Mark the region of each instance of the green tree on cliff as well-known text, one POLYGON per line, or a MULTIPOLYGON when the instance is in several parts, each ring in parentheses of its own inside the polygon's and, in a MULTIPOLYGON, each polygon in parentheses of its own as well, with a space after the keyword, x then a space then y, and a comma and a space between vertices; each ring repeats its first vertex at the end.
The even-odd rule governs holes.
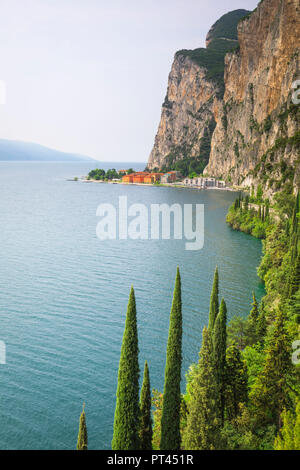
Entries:
POLYGON ((252 309, 250 312, 249 317, 249 321, 252 327, 253 326, 255 329, 259 315, 258 303, 257 302, 254 291, 253 294, 253 298, 252 309))
POLYGON ((113 450, 139 450, 139 439, 138 435, 139 427, 139 375, 138 352, 138 339, 135 296, 133 286, 130 292, 123 338, 119 365, 115 415, 112 445, 113 450))
POLYGON ((163 402, 161 426, 161 435, 160 450, 175 450, 180 449, 180 444, 181 440, 180 433, 180 417, 181 395, 180 387, 181 375, 182 353, 182 314, 181 291, 181 282, 179 268, 177 268, 177 272, 170 319, 169 332, 167 348, 163 402))
POLYGON ((152 433, 153 435, 152 427, 151 404, 151 396, 150 381, 149 370, 148 365, 146 360, 144 370, 143 382, 141 390, 140 403, 140 426, 139 430, 140 448, 142 450, 152 450, 152 433))
POLYGON ((222 299, 219 312, 215 321, 212 339, 213 350, 213 354, 214 372, 219 398, 219 415, 222 424, 224 423, 225 401, 225 376, 226 354, 227 335, 226 331, 227 315, 227 310, 225 301, 222 299))
POLYGON ((209 323, 208 328, 210 332, 212 332, 214 327, 214 324, 218 314, 219 306, 219 282, 218 267, 216 267, 211 295, 210 304, 209 319, 209 323))
POLYGON ((86 417, 84 407, 85 409, 85 405, 83 403, 83 407, 82 412, 80 416, 79 430, 77 444, 77 450, 88 450, 88 436, 86 422, 86 417))

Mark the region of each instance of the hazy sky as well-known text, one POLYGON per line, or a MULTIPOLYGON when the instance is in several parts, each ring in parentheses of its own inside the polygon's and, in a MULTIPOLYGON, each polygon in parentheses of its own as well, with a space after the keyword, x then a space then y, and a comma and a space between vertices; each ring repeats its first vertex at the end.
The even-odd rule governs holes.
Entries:
POLYGON ((256 7, 258 0, 27 0, 0 0, 0 79, 6 81, 7 93, 7 103, 0 106, 0 138, 30 141, 68 152, 85 154, 104 161, 146 161, 151 150, 159 121, 162 103, 167 90, 167 81, 174 54, 178 49, 204 47, 205 37, 211 25, 224 13, 240 8, 252 10, 256 7))

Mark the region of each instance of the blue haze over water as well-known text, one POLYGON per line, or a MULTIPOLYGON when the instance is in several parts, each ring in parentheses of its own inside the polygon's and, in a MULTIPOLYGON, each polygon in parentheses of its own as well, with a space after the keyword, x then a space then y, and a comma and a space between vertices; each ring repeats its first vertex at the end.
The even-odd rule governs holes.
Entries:
POLYGON ((197 360, 201 342, 201 332, 208 319, 209 298, 215 265, 219 266, 221 295, 225 297, 230 317, 235 314, 246 315, 250 309, 252 289, 260 299, 264 291, 256 272, 261 256, 261 242, 247 235, 231 230, 225 223, 226 211, 237 195, 229 192, 73 182, 67 179, 86 174, 94 166, 143 169, 143 165, 121 164, 14 162, 0 162, 0 339, 7 343, 7 365, 0 365, 0 449, 71 449, 76 447, 78 423, 83 401, 86 405, 90 449, 108 449, 111 443, 118 364, 130 284, 135 286, 137 304, 141 371, 145 359, 149 361, 152 387, 162 390, 169 317, 176 267, 180 266, 182 278, 184 330, 183 343, 183 379, 190 363, 197 360), (120 195, 128 195, 128 203, 205 203, 205 245, 201 251, 185 251, 185 241, 100 241, 96 236, 96 208, 103 202, 117 204, 120 195))

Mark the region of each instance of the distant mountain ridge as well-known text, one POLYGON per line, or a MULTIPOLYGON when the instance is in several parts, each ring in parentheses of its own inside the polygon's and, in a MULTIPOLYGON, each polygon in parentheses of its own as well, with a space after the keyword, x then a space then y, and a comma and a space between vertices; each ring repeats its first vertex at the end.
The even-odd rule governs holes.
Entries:
POLYGON ((0 139, 0 161, 63 161, 67 162, 68 161, 94 161, 94 159, 90 157, 82 155, 69 153, 64 152, 49 148, 39 144, 19 141, 0 139))

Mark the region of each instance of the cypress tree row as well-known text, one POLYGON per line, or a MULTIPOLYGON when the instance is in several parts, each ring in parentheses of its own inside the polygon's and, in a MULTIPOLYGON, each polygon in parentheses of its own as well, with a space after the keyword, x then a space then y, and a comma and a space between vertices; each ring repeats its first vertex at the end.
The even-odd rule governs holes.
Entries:
POLYGON ((87 432, 86 419, 85 412, 84 410, 85 406, 83 403, 83 407, 82 412, 80 416, 79 430, 77 444, 77 450, 88 450, 88 436, 87 432))
POLYGON ((182 352, 182 315, 181 292, 181 282, 179 268, 177 268, 177 272, 170 319, 169 332, 167 348, 163 402, 161 425, 161 433, 160 450, 175 450, 180 449, 181 436, 180 435, 180 416, 181 394, 180 386, 181 376, 182 352))
POLYGON ((209 319, 209 323, 208 328, 211 333, 213 330, 215 321, 218 314, 219 306, 219 282, 218 267, 216 267, 211 295, 210 304, 209 319))
POLYGON ((140 427, 139 432, 140 446, 140 450, 152 450, 152 433, 153 435, 152 427, 151 404, 151 398, 150 383, 149 370, 148 365, 146 360, 144 368, 144 374, 142 387, 141 391, 140 402, 140 427))
POLYGON ((226 354, 227 335, 226 331, 227 315, 227 310, 225 301, 222 299, 219 312, 216 319, 214 327, 212 340, 213 342, 213 354, 214 372, 216 381, 216 385, 219 397, 218 396, 219 406, 219 416, 223 425, 224 421, 225 403, 225 376, 226 354))
POLYGON ((139 439, 138 435, 139 427, 139 375, 138 352, 138 339, 135 296, 133 286, 131 288, 128 305, 119 365, 117 393, 116 396, 116 404, 112 445, 112 450, 139 450, 139 439))
POLYGON ((217 449, 219 444, 219 435, 220 423, 218 407, 219 399, 214 373, 214 362, 212 356, 212 346, 211 335, 205 326, 203 332, 203 338, 199 362, 190 392, 190 400, 188 404, 188 408, 187 423, 184 431, 183 442, 184 449, 189 450, 210 450, 217 449))

